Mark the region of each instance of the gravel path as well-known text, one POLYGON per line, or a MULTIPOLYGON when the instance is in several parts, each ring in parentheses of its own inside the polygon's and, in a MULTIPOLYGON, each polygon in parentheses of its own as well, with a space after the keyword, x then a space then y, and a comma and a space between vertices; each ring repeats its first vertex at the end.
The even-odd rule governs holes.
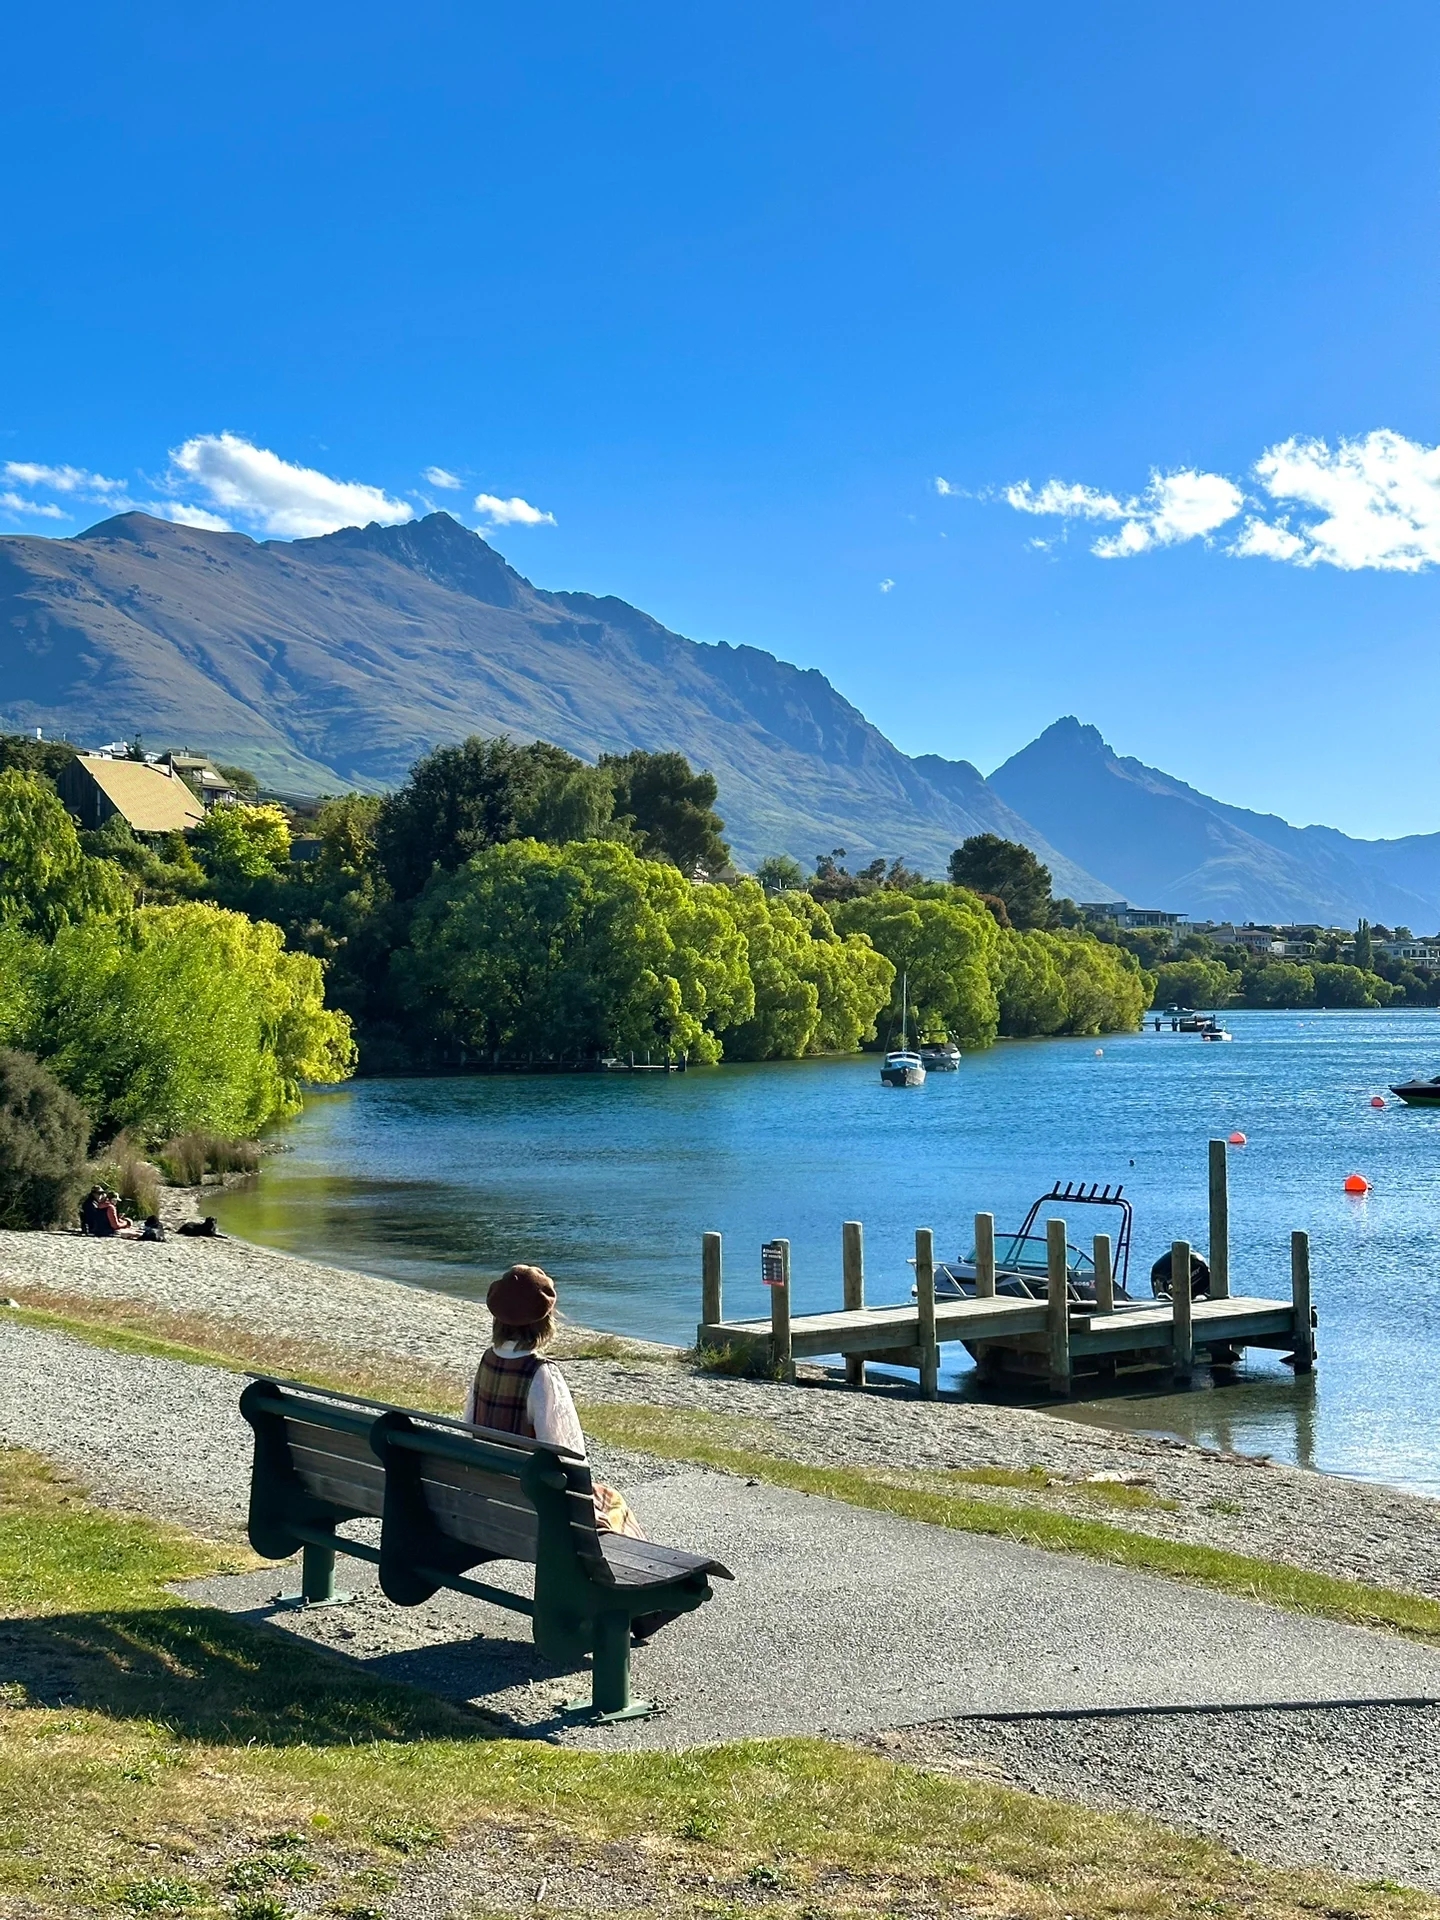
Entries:
MULTIPOLYGON (((985 1497, 1058 1507, 1159 1536, 1202 1544, 1440 1597, 1440 1504, 1421 1496, 1011 1407, 921 1402, 906 1388, 856 1393, 818 1379, 801 1388, 698 1374, 671 1349, 618 1341, 627 1358, 567 1358, 566 1372, 581 1399, 632 1402, 703 1411, 745 1422, 738 1436, 773 1454, 817 1464, 946 1469, 1042 1469, 1055 1483, 1044 1493, 989 1489, 985 1497), (1137 1482, 1142 1505, 1112 1509, 1106 1499, 1106 1482, 1137 1482)), ((488 1337, 488 1317, 477 1303, 299 1259, 237 1241, 172 1240, 162 1245, 87 1240, 73 1235, 0 1233, 0 1288, 39 1302, 48 1294, 151 1303, 162 1311, 281 1338, 366 1365, 387 1359, 420 1367, 454 1382, 457 1409, 468 1373, 488 1337)), ((559 1350, 583 1353, 595 1340, 577 1328, 559 1350)))
POLYGON ((1085 1804, 1143 1812, 1169 1825, 1204 1832, 1253 1857, 1278 1865, 1323 1865, 1367 1879, 1387 1878, 1440 1891, 1440 1707, 1393 1706, 1271 1711, 954 1721, 882 1734, 867 1743, 897 1759, 970 1773, 976 1768, 1028 1790, 1085 1804))

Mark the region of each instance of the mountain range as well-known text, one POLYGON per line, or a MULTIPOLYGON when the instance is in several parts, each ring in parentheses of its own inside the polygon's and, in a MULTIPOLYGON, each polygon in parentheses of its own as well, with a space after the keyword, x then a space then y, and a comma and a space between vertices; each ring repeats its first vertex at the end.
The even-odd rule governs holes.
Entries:
POLYGON ((1137 759, 1116 756, 1096 728, 1067 716, 991 774, 989 787, 1067 854, 1108 875, 1128 900, 1201 918, 1352 925, 1360 918, 1422 930, 1440 925, 1440 834, 1415 835, 1388 841, 1362 841, 1325 826, 1294 827, 1281 818, 1222 803, 1137 759))
POLYGON ((405 525, 345 529, 317 538, 257 543, 243 534, 202 531, 127 512, 72 538, 0 537, 0 729, 43 728, 93 745, 141 733, 150 745, 187 745, 251 767, 271 789, 299 794, 397 785, 422 752, 473 733, 547 739, 591 761, 604 751, 677 749, 718 778, 728 839, 746 864, 785 851, 804 861, 843 846, 851 862, 899 855, 933 874, 966 835, 988 831, 1031 844, 1071 897, 1101 898, 1106 886, 1020 821, 968 762, 906 757, 816 670, 801 670, 753 647, 691 642, 618 598, 537 589, 479 537, 442 512, 405 525))
POLYGON ((372 525, 290 542, 185 527, 128 512, 70 538, 0 536, 0 732, 40 728, 91 745, 142 734, 151 745, 187 746, 251 767, 271 790, 293 794, 395 786, 422 752, 472 733, 548 739, 589 760, 606 751, 676 748, 717 776, 728 837, 745 865, 782 851, 804 861, 842 845, 852 866, 883 855, 938 873, 961 838, 986 831, 1029 844, 1051 869, 1057 892, 1082 900, 1121 900, 1213 918, 1440 925, 1440 834, 1372 843, 1227 805, 1108 747, 1095 728, 1063 718, 986 779, 968 760, 904 755, 815 669, 802 670, 754 647, 692 642, 620 599, 536 588, 479 537, 442 512, 401 526, 372 525))

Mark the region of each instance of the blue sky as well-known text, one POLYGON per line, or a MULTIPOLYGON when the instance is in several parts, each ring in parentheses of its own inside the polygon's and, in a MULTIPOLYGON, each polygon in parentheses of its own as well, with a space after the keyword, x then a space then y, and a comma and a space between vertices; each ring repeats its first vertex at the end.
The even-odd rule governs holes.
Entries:
POLYGON ((446 505, 542 585, 619 593, 696 638, 748 641, 825 672, 903 746, 994 765, 1065 711, 1097 723, 1114 744, 1229 800, 1374 835, 1440 829, 1430 742, 1440 683, 1440 390, 1437 373, 1440 14, 1432 5, 988 6, 487 6, 171 6, 64 6, 9 20, 6 214, 0 225, 0 531, 67 533, 128 500, 280 533, 446 505))

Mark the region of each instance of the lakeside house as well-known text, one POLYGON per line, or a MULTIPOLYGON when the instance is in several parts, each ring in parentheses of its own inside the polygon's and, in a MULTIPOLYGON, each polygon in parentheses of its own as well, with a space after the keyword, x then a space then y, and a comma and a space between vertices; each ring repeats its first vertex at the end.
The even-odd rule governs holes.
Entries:
POLYGON ((173 768, 146 762, 82 754, 69 761, 55 779, 61 799, 81 828, 94 830, 118 814, 139 838, 156 838, 197 828, 205 815, 202 803, 173 768))
POLYGON ((170 771, 181 779, 207 812, 216 804, 233 804, 241 798, 238 788, 205 756, 186 752, 167 752, 151 763, 170 771))

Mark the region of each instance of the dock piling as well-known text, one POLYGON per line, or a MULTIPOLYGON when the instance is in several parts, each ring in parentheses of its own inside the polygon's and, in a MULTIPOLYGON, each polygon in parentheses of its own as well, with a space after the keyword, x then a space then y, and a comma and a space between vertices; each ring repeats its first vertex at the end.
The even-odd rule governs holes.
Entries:
POLYGON ((1308 1232, 1294 1231, 1291 1236, 1291 1271, 1295 1345, 1294 1361, 1296 1374, 1313 1372, 1315 1359, 1309 1240, 1308 1232))
POLYGON ((923 1399, 934 1400, 938 1398, 939 1372, 939 1356, 936 1330, 933 1249, 933 1232, 928 1229, 917 1229, 915 1237, 916 1279, 920 1389, 923 1399))
MULTIPOLYGON (((842 1229, 843 1302, 846 1311, 862 1311, 865 1306, 863 1227, 860 1221, 845 1221, 842 1229)), ((863 1388, 866 1383, 866 1363, 863 1355, 846 1355, 846 1376, 848 1384, 863 1388)))
POLYGON ((975 1215, 975 1240, 976 1298, 994 1298, 996 1291, 995 1264, 994 1216, 986 1211, 975 1215))
POLYGON ((1071 1370, 1067 1258, 1067 1232, 1064 1220, 1052 1218, 1047 1221, 1047 1334, 1049 1391, 1067 1396, 1071 1389, 1071 1370))
POLYGON ((714 1326, 723 1322, 722 1257, 722 1235, 717 1232, 705 1232, 702 1239, 702 1326, 714 1326))
POLYGON ((1093 1258, 1095 1278, 1095 1303, 1097 1314, 1110 1314, 1114 1312, 1114 1288, 1112 1242, 1110 1235, 1101 1233, 1094 1236, 1093 1245, 1093 1258))
POLYGON ((773 1243, 780 1249, 782 1278, 779 1284, 770 1286, 771 1318, 771 1361, 776 1378, 793 1382, 795 1375, 792 1341, 790 1302, 790 1242, 785 1238, 773 1243))
POLYGON ((1213 1300, 1230 1298, 1228 1186, 1228 1150, 1226 1140, 1212 1139, 1209 1143, 1209 1237, 1208 1260, 1211 1278, 1209 1298, 1213 1300))
POLYGON ((1172 1313, 1173 1319, 1172 1350, 1173 1368, 1177 1380, 1188 1382, 1194 1370, 1193 1301, 1190 1270, 1191 1250, 1188 1242, 1178 1240, 1172 1243, 1171 1270, 1172 1313))

